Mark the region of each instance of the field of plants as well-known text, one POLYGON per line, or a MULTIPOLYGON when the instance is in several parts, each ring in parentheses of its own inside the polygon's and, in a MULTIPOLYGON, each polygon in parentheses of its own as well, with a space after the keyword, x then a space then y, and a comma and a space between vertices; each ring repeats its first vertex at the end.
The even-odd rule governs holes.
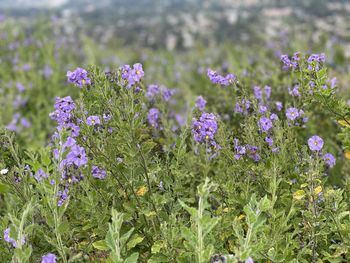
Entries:
POLYGON ((211 48, 199 45, 192 49, 171 51, 143 47, 103 45, 95 38, 64 32, 58 21, 39 18, 33 26, 0 17, 0 262, 26 263, 85 262, 131 263, 142 262, 201 262, 350 262, 350 61, 339 43, 327 35, 313 42, 302 34, 293 37, 282 34, 274 39, 266 39, 266 43, 237 44, 228 41, 211 48))

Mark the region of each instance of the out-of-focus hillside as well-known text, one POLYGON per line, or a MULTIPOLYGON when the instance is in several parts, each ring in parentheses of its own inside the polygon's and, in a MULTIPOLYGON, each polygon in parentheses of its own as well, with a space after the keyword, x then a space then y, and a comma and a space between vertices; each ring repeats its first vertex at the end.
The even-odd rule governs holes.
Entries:
POLYGON ((317 39, 323 34, 328 34, 345 43, 345 48, 350 40, 350 2, 342 0, 338 1, 315 0, 301 1, 303 0, 287 1, 267 0, 263 1, 253 0, 221 0, 217 1, 203 0, 171 0, 167 1, 159 0, 103 0, 99 1, 83 0, 56 0, 52 1, 34 0, 19 0, 11 1, 5 0, 0 3, 0 10, 9 17, 13 16, 28 23, 35 17, 45 16, 49 13, 53 18, 66 26, 68 32, 83 32, 97 39, 102 43, 108 43, 117 41, 125 45, 144 46, 155 48, 167 48, 168 50, 190 48, 199 43, 205 46, 214 46, 224 41, 246 42, 259 41, 278 36, 281 32, 293 34, 306 34, 313 40, 317 39))

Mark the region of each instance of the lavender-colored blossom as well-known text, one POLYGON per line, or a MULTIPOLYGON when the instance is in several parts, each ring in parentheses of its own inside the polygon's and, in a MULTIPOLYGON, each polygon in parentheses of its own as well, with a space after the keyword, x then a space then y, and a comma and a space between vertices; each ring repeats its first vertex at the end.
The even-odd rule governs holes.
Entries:
POLYGON ((308 139, 308 145, 311 151, 320 151, 322 149, 324 142, 322 138, 316 135, 313 136, 308 139))
POLYGON ((282 55, 281 55, 280 59, 283 64, 283 69, 285 70, 292 69, 296 69, 298 67, 298 63, 292 58, 292 60, 287 56, 289 55, 284 54, 282 55))
POLYGON ((198 96, 196 100, 196 107, 201 111, 203 111, 205 107, 207 102, 202 96, 198 96))
POLYGON ((231 84, 236 80, 236 76, 233 74, 228 74, 224 77, 225 76, 220 75, 215 71, 211 69, 208 69, 207 71, 207 75, 212 83, 214 84, 218 84, 223 86, 227 86, 231 84))
POLYGON ((70 71, 67 72, 67 76, 68 82, 69 82, 81 88, 85 85, 89 85, 91 84, 91 80, 88 76, 88 72, 84 69, 80 68, 78 68, 72 72, 70 71))
POLYGON ((87 164, 88 159, 87 159, 84 148, 77 145, 73 145, 71 148, 71 150, 68 154, 64 162, 64 164, 74 164, 78 167, 80 167, 87 164))
POLYGON ((271 120, 275 121, 279 119, 277 115, 278 114, 272 113, 270 116, 270 120, 271 120))
POLYGON ((56 255, 51 253, 49 253, 47 254, 43 256, 42 255, 41 263, 56 263, 56 255))
POLYGON ((262 113, 266 113, 268 109, 267 108, 265 105, 260 105, 259 108, 259 113, 264 114, 262 113))
POLYGON ((273 125, 270 119, 266 117, 261 117, 259 121, 259 125, 260 129, 264 132, 268 132, 273 126, 273 125))
POLYGON ((111 115, 108 113, 104 113, 103 116, 104 121, 108 122, 109 121, 112 119, 112 115, 111 115))
POLYGON ((146 92, 146 97, 150 98, 149 99, 153 98, 158 94, 160 93, 160 90, 158 86, 154 84, 150 85, 149 85, 146 92))
POLYGON ((265 92, 266 99, 269 99, 271 95, 271 87, 266 85, 264 88, 265 92))
POLYGON ((299 86, 297 85, 295 85, 291 91, 289 88, 289 94, 293 96, 294 97, 300 97, 299 86))
POLYGON ((102 123, 101 122, 99 116, 89 116, 86 121, 86 124, 90 126, 98 125, 102 123))
POLYGON ((320 64, 325 62, 325 54, 323 53, 321 54, 311 54, 307 60, 308 64, 308 70, 316 69, 314 70, 318 71, 320 68, 320 64))
POLYGON ((266 137, 265 138, 265 142, 271 147, 273 144, 273 138, 268 136, 266 137))
POLYGON ((57 193, 58 201, 58 205, 59 207, 62 206, 68 197, 68 188, 66 188, 62 191, 58 191, 57 193))
POLYGON ((125 65, 121 67, 121 75, 122 79, 126 80, 128 84, 128 88, 129 87, 141 81, 141 80, 144 75, 142 64, 138 63, 137 63, 133 65, 133 67, 132 69, 129 65, 125 65))
POLYGON ((286 112, 286 116, 288 119, 293 121, 300 116, 299 114, 299 110, 296 108, 290 107, 292 108, 288 108, 286 112))
POLYGON ((326 153, 323 157, 324 160, 326 164, 329 168, 331 168, 336 164, 336 160, 334 156, 330 153, 326 153))
POLYGON ((34 177, 37 181, 41 181, 43 178, 47 178, 48 177, 46 173, 40 168, 35 174, 34 177))
POLYGON ((163 97, 164 101, 168 102, 175 93, 175 89, 164 89, 163 92, 163 97))
POLYGON ((282 102, 277 102, 275 103, 277 111, 281 111, 283 107, 283 106, 282 102))
POLYGON ((254 89, 254 95, 257 100, 262 100, 262 94, 261 90, 259 86, 254 86, 253 91, 254 89))
POLYGON ((159 110, 155 108, 151 108, 148 113, 148 115, 147 119, 150 125, 155 128, 157 129, 159 126, 158 121, 160 114, 159 110))
POLYGON ((93 177, 97 178, 98 179, 104 179, 106 176, 107 175, 105 170, 101 169, 97 166, 92 166, 92 170, 91 172, 93 177))
MULTIPOLYGON (((18 245, 18 241, 17 241, 12 238, 11 239, 10 232, 10 228, 6 228, 4 231, 4 240, 9 243, 11 243, 14 248, 16 248, 18 245)), ((26 243, 25 238, 26 237, 22 237, 21 244, 22 245, 24 245, 26 243)))

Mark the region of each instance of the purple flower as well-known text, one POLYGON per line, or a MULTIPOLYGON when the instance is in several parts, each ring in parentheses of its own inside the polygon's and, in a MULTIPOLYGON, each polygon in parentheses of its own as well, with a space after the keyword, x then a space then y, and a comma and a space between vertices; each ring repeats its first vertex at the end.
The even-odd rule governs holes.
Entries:
POLYGON ((266 98, 267 99, 269 99, 271 95, 271 87, 270 86, 266 86, 264 87, 266 98))
POLYGON ((153 127, 157 129, 159 127, 158 120, 160 115, 159 110, 155 108, 151 108, 148 113, 148 115, 147 119, 150 125, 153 127))
POLYGON ((48 177, 46 173, 40 168, 35 174, 34 177, 37 181, 41 181, 43 178, 47 178, 48 177))
POLYGON ((289 89, 289 94, 293 96, 294 97, 300 97, 299 86, 297 85, 296 84, 292 90, 289 89))
POLYGON ((262 100, 262 94, 261 90, 259 86, 254 86, 254 95, 257 100, 262 100))
POLYGON ((136 83, 140 82, 140 81, 144 75, 142 64, 138 63, 137 63, 133 65, 133 67, 132 69, 129 65, 125 65, 121 67, 121 77, 128 82, 128 88, 136 83))
POLYGON ((196 107, 201 111, 203 111, 205 107, 207 102, 202 96, 198 96, 196 100, 196 107))
POLYGON ((334 156, 330 153, 326 153, 323 157, 324 160, 326 164, 329 168, 331 168, 336 164, 336 160, 334 156))
POLYGON ((71 148, 71 150, 68 154, 65 160, 64 164, 74 164, 78 167, 80 167, 86 164, 88 160, 85 153, 85 149, 84 148, 77 145, 73 145, 71 148))
POLYGON ((266 137, 265 138, 265 142, 271 147, 273 144, 273 138, 268 136, 266 137))
POLYGON ((320 151, 322 149, 324 142, 322 138, 316 135, 312 136, 312 137, 308 139, 308 145, 311 151, 320 151))
POLYGON ((160 91, 158 86, 153 84, 151 85, 149 85, 147 89, 146 96, 147 97, 150 99, 156 96, 160 91))
POLYGON ((266 106, 262 105, 260 105, 259 108, 259 113, 264 114, 262 113, 266 113, 268 109, 267 108, 266 106))
POLYGON ((223 86, 227 86, 235 82, 236 76, 232 74, 227 74, 225 77, 220 75, 215 71, 210 69, 207 70, 207 75, 212 83, 215 84, 219 84, 223 86))
POLYGON ((277 110, 277 111, 281 111, 283 107, 283 106, 282 102, 277 102, 275 103, 277 110))
POLYGON ((47 254, 43 256, 42 255, 41 263, 56 263, 56 258, 55 254, 49 253, 47 254))
POLYGON ((62 206, 65 201, 68 197, 68 188, 66 188, 62 191, 58 191, 57 194, 58 199, 59 197, 58 204, 59 207, 62 206))
POLYGON ((278 114, 272 113, 270 116, 270 120, 273 120, 274 121, 279 119, 277 115, 278 114))
POLYGON ((259 121, 259 126, 262 131, 265 132, 269 131, 273 126, 271 121, 270 119, 265 117, 261 117, 259 121))
POLYGON ((295 119, 299 117, 299 110, 296 108, 291 107, 293 108, 288 108, 286 112, 286 117, 290 120, 294 121, 295 119))
POLYGON ((320 67, 320 63, 324 63, 325 61, 325 54, 323 53, 321 54, 311 54, 307 60, 308 64, 308 69, 311 70, 314 68, 317 72, 318 71, 320 67))
POLYGON ((89 116, 86 121, 86 124, 90 126, 92 126, 96 125, 101 124, 100 118, 97 116, 89 116))
POLYGON ((91 80, 88 76, 88 72, 84 69, 78 67, 77 69, 72 72, 70 71, 67 72, 67 76, 68 82, 69 82, 81 88, 85 85, 89 85, 91 84, 91 80))
POLYGON ((11 243, 13 247, 17 247, 17 244, 15 240, 10 237, 10 228, 6 228, 4 231, 4 240, 9 243, 11 243))
POLYGON ((282 55, 281 55, 280 59, 283 64, 283 69, 285 70, 292 69, 296 69, 298 66, 297 62, 294 59, 294 55, 292 59, 292 60, 287 56, 289 55, 284 55, 286 54, 282 55))
POLYGON ((101 169, 97 166, 92 166, 92 176, 98 179, 104 179, 106 176, 106 171, 102 169, 101 169))
POLYGON ((175 89, 166 89, 164 90, 163 91, 163 97, 164 101, 168 102, 175 93, 175 89))
POLYGON ((218 128, 217 124, 216 117, 213 113, 206 113, 204 112, 201 116, 199 120, 195 119, 193 119, 192 126, 192 132, 194 136, 194 140, 199 143, 202 144, 210 140, 213 140, 218 128))
POLYGON ((106 115, 104 112, 103 117, 104 121, 106 121, 106 122, 111 120, 112 118, 112 116, 111 115, 107 113, 106 115))
MULTIPOLYGON (((10 232, 10 228, 6 228, 4 231, 4 240, 7 242, 12 244, 12 246, 16 248, 18 244, 16 243, 19 241, 17 241, 12 238, 11 239, 10 232)), ((23 237, 22 236, 21 245, 24 245, 25 243, 25 238, 23 237)))

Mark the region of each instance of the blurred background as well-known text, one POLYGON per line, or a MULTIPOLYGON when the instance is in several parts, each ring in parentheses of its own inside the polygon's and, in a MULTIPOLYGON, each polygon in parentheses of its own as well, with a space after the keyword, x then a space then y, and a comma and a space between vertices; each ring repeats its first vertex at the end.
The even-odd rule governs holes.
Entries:
POLYGON ((168 50, 181 49, 189 49, 199 45, 213 47, 220 43, 229 41, 237 45, 254 41, 267 41, 276 37, 290 34, 308 36, 309 40, 315 41, 322 37, 328 36, 334 41, 345 42, 344 49, 350 57, 350 1, 346 0, 219 0, 59 0, 0 0, 0 8, 2 15, 29 24, 36 18, 50 15, 53 21, 64 27, 64 33, 68 35, 75 34, 84 34, 99 40, 99 44, 109 44, 130 45, 134 47, 164 48, 168 50))

